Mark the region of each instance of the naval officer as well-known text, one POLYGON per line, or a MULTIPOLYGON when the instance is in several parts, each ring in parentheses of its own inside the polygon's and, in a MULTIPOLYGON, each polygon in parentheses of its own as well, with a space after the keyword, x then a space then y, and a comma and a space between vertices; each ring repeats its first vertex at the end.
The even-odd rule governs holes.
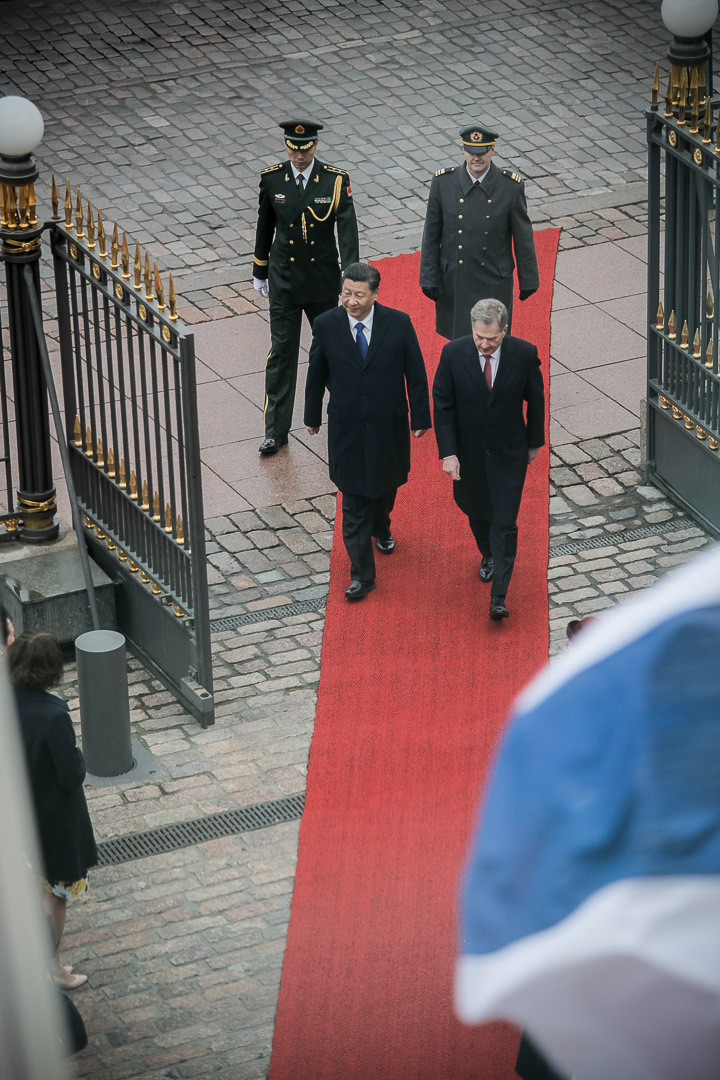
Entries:
POLYGON ((471 334, 470 311, 478 300, 492 298, 502 301, 509 313, 508 333, 511 325, 513 292, 513 271, 516 264, 521 301, 527 299, 540 287, 532 226, 528 214, 523 181, 516 172, 498 169, 492 162, 497 134, 474 124, 460 132, 465 161, 461 167, 441 169, 435 175, 431 184, 421 249, 420 284, 422 290, 436 305, 436 331, 450 340, 471 334))
POLYGON ((259 204, 253 267, 253 286, 259 294, 269 298, 271 345, 265 370, 264 439, 258 450, 264 456, 275 454, 287 441, 292 419, 303 311, 312 327, 316 316, 337 306, 341 283, 341 268, 357 261, 359 255, 358 232, 348 172, 320 161, 315 157, 321 124, 305 120, 282 121, 281 125, 288 160, 264 169, 260 177, 259 204))

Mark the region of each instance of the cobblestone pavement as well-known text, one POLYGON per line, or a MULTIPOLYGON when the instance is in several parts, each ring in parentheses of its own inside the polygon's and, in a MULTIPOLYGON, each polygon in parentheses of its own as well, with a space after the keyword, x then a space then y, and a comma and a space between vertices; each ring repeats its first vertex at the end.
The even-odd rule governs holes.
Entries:
MULTIPOLYGON (((486 0, 482 3, 315 0, 245 5, 229 0, 196 3, 85 0, 70 7, 59 0, 4 0, 0 91, 33 97, 47 118, 38 192, 47 209, 50 172, 66 177, 176 277, 183 319, 203 330, 232 317, 268 318, 249 281, 258 171, 281 155, 276 120, 286 113, 309 112, 328 124, 321 154, 351 171, 366 258, 417 249, 429 180, 434 169, 457 160, 456 131, 476 115, 503 133, 497 160, 525 174, 533 222, 561 226, 561 251, 606 243, 631 245, 646 232, 644 110, 656 61, 669 43, 656 0, 562 3, 551 0, 486 0)), ((294 871, 298 825, 289 823, 95 871, 89 899, 70 908, 64 955, 91 978, 75 997, 90 1030, 90 1047, 75 1060, 76 1075, 104 1079, 217 1077, 222 1080, 266 1077, 294 871)), ((134 660, 129 664, 133 733, 156 758, 153 779, 88 787, 88 800, 99 840, 303 791, 314 712, 335 502, 319 453, 310 480, 268 506, 211 510, 208 527, 212 617, 252 616, 254 622, 214 632, 217 723, 204 732, 134 660), (298 600, 317 608, 289 616, 282 608, 298 600)), ((572 365, 568 338, 578 326, 570 276, 555 289, 549 572, 551 653, 562 647, 568 618, 600 610, 635 593, 710 542, 704 531, 644 480, 641 433, 631 401, 625 401, 615 432, 587 435, 575 412, 579 389, 601 399, 601 379, 572 365)), ((63 690, 78 714, 74 666, 69 665, 63 690)), ((48 310, 53 309, 49 268, 43 269, 48 310)), ((628 344, 627 366, 642 354, 628 344)), ((589 311, 588 336, 598 332, 589 311)))

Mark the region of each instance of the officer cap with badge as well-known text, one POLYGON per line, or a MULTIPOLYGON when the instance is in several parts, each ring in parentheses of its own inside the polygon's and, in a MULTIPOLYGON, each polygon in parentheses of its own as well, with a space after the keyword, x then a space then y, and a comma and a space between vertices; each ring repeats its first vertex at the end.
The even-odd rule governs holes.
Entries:
POLYGON ((290 149, 298 151, 307 150, 317 141, 319 131, 323 129, 324 125, 314 121, 304 120, 289 120, 280 122, 279 126, 283 129, 285 145, 290 149))
POLYGON ((478 125, 474 125, 461 130, 460 135, 464 151, 472 154, 483 155, 493 149, 497 138, 498 134, 488 130, 478 125))

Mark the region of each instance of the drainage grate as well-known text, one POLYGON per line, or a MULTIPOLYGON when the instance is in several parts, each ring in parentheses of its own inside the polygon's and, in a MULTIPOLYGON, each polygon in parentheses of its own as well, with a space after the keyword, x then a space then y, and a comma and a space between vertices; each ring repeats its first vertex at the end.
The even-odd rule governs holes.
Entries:
POLYGON ((260 611, 211 620, 210 625, 211 631, 215 632, 233 629, 241 626, 264 621, 270 618, 280 618, 322 610, 327 606, 327 596, 300 601, 260 611))
POLYGON ((679 531, 697 526, 692 521, 676 519, 654 527, 646 527, 626 530, 620 533, 611 533, 581 541, 554 544, 550 546, 550 556, 573 554, 578 552, 634 540, 661 536, 666 533, 679 531))
POLYGON ((152 855, 165 853, 208 841, 299 819, 304 810, 305 794, 298 794, 247 807, 212 814, 201 818, 161 827, 143 832, 115 838, 98 844, 98 866, 115 865, 152 855))

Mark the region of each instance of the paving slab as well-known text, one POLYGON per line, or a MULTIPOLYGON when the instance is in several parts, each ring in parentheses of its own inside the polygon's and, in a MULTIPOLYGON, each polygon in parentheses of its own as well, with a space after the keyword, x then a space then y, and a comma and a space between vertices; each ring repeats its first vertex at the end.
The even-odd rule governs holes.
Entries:
POLYGON ((612 243, 605 243, 591 249, 582 248, 560 253, 557 260, 556 277, 559 282, 582 296, 587 300, 596 303, 641 292, 645 289, 646 269, 643 263, 633 255, 612 243))
POLYGON ((646 353, 645 339, 596 305, 586 304, 585 306, 557 312, 552 318, 550 355, 569 370, 576 371, 635 358, 646 353))

